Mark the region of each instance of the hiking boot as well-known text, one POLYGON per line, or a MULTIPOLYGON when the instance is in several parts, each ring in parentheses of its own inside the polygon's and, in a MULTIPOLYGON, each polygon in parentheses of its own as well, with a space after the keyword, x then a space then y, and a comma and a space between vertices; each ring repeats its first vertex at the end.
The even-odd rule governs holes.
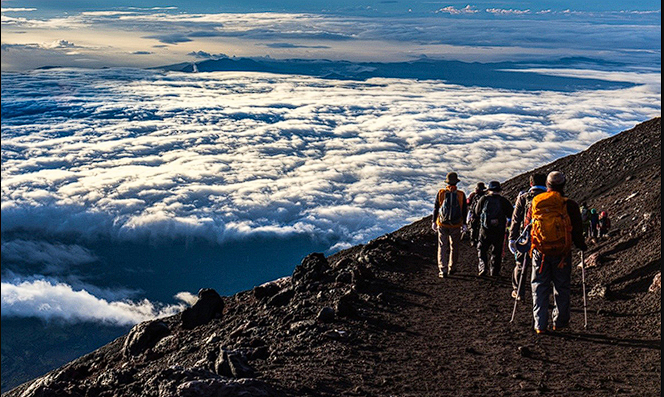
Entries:
POLYGON ((553 325, 552 330, 555 331, 560 331, 565 328, 567 328, 568 325, 553 325))
POLYGON ((447 277, 447 274, 442 272, 439 272, 438 277, 442 279, 447 277))
POLYGON ((478 274, 479 277, 484 277, 482 276, 486 275, 486 270, 480 270, 478 274))
POLYGON ((518 294, 516 290, 513 290, 511 294, 511 297, 514 299, 516 299, 520 301, 521 300, 521 296, 518 296, 518 294))
POLYGON ((450 269, 448 272, 449 275, 452 275, 456 273, 456 270, 450 269))
POLYGON ((535 329, 535 333, 539 335, 541 334, 545 334, 546 332, 546 330, 544 329, 535 329))

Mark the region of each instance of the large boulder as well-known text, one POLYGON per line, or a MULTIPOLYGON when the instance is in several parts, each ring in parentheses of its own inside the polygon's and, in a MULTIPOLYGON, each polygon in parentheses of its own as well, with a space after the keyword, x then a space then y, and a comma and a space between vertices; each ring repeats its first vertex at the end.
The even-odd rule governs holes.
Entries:
POLYGON ((128 357, 137 356, 144 352, 148 349, 154 347, 161 339, 170 334, 170 330, 167 324, 160 320, 155 320, 153 321, 141 323, 133 327, 126 338, 123 347, 123 356, 128 357))
POLYGON ((351 290, 339 298, 336 304, 336 314, 341 317, 353 317, 357 315, 357 310, 353 304, 358 301, 358 294, 351 290))
POLYGON ((295 294, 295 291, 291 288, 287 288, 272 297, 267 301, 267 305, 271 307, 279 307, 288 304, 295 294))
POLYGON ((317 316, 317 320, 320 322, 325 323, 329 323, 334 321, 335 317, 335 311, 333 308, 329 307, 323 307, 319 312, 317 316))
POLYGON ((323 253, 312 253, 305 257, 299 265, 295 268, 292 277, 292 282, 297 283, 304 281, 310 282, 313 281, 319 281, 323 278, 326 271, 330 268, 328 262, 323 253))
POLYGON ((231 378, 249 378, 254 377, 255 371, 248 363, 246 356, 240 352, 234 351, 228 351, 222 349, 215 363, 215 372, 220 375, 231 378))
POLYGON ((199 290, 197 302, 191 307, 184 310, 181 315, 182 327, 185 329, 192 329, 196 327, 207 323, 213 319, 221 317, 223 313, 224 303, 221 297, 214 289, 207 288, 199 290))

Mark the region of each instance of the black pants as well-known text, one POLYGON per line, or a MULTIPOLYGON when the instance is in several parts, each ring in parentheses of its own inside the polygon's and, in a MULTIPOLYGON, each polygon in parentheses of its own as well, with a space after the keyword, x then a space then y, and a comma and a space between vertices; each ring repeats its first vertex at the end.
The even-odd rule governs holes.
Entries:
POLYGON ((474 246, 475 245, 476 245, 479 240, 479 236, 481 227, 480 222, 478 219, 474 219, 471 221, 470 230, 470 239, 474 246))
POLYGON ((505 232, 504 228, 500 228, 494 231, 485 229, 480 229, 479 241, 477 246, 478 250, 479 262, 478 269, 480 273, 486 270, 488 264, 489 275, 494 276, 498 276, 501 270, 503 247, 505 236, 505 232))

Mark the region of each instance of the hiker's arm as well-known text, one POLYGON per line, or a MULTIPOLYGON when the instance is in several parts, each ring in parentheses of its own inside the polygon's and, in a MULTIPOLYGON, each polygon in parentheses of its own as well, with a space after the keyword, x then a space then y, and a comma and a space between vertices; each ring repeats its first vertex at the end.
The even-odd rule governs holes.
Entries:
POLYGON ((517 240, 521 232, 520 227, 524 217, 525 205, 525 196, 520 196, 516 200, 515 206, 512 215, 512 222, 510 228, 509 236, 509 240, 517 240))
POLYGON ((438 215, 439 207, 440 205, 439 200, 440 190, 436 195, 435 199, 433 215, 432 223, 435 223, 438 215))
POLYGON ((570 219, 572 226, 572 239, 576 247, 584 251, 588 249, 583 234, 583 229, 582 220, 581 216, 580 209, 577 203, 572 200, 567 200, 567 209, 570 219))

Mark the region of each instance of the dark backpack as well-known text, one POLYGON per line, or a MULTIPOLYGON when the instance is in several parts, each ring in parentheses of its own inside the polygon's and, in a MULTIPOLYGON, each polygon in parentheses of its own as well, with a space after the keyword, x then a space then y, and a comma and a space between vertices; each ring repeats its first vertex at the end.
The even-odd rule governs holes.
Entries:
POLYGON ((440 223, 448 225, 457 225, 462 223, 462 212, 459 200, 457 191, 446 191, 445 193, 444 200, 440 208, 439 213, 440 223))
POLYGON ((502 210, 500 196, 495 196, 487 195, 484 201, 480 215, 480 220, 481 226, 485 229, 496 229, 500 227, 503 222, 505 217, 502 210))
POLYGON ((524 216, 522 227, 522 231, 531 223, 532 215, 532 201, 534 197, 543 191, 530 191, 526 193, 525 201, 524 216))

